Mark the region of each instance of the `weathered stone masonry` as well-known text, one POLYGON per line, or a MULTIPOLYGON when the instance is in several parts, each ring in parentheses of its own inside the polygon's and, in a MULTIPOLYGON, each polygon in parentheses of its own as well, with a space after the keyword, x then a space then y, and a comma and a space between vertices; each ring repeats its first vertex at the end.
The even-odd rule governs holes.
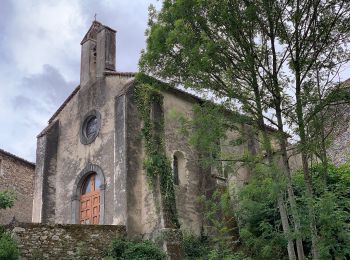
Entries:
POLYGON ((13 227, 8 226, 7 229, 11 232, 13 237, 18 241, 18 245, 22 259, 79 259, 83 257, 90 257, 87 259, 102 259, 107 248, 111 241, 116 238, 122 238, 126 237, 126 230, 124 226, 98 225, 87 225, 83 226, 77 225, 66 225, 56 224, 48 225, 29 223, 18 223, 13 227))
MULTIPOLYGON (((99 224, 126 226, 128 237, 141 236, 147 238, 164 237, 164 234, 177 233, 170 224, 162 209, 162 196, 158 185, 151 186, 143 166, 146 158, 145 141, 142 136, 143 122, 135 99, 136 73, 115 72, 115 31, 95 20, 81 43, 82 47, 80 84, 51 118, 48 126, 38 137, 37 160, 33 217, 33 222, 64 224, 92 223, 81 217, 84 213, 81 205, 85 203, 83 189, 88 177, 95 173, 101 182, 99 188, 99 224), (88 125, 86 118, 93 114, 98 115, 97 131, 90 140, 81 137, 88 131, 83 127, 88 125)), ((175 185, 176 207, 181 228, 200 235, 206 225, 203 217, 202 206, 198 200, 199 196, 210 195, 220 182, 244 182, 248 173, 247 169, 239 168, 237 177, 230 180, 217 176, 209 169, 201 169, 199 162, 200 154, 177 129, 182 125, 171 116, 174 112, 184 115, 190 120, 196 116, 193 111, 194 106, 204 101, 197 97, 177 89, 169 88, 160 91, 164 105, 154 104, 151 112, 164 122, 161 134, 164 138, 164 151, 167 158, 173 163, 176 155, 180 159, 178 168, 179 182, 175 185)), ((167 253, 174 252, 174 260, 179 254, 178 240, 170 238, 166 245, 167 253)), ((241 153, 247 149, 246 144, 231 152, 241 153)), ((228 136, 236 136, 231 131, 228 136)))
POLYGON ((10 190, 14 192, 17 198, 12 208, 4 210, 0 210, 0 224, 7 224, 11 221, 13 217, 20 221, 27 222, 31 222, 31 218, 33 201, 34 179, 35 164, 34 164, 16 156, 5 151, 0 149, 0 191, 10 190))

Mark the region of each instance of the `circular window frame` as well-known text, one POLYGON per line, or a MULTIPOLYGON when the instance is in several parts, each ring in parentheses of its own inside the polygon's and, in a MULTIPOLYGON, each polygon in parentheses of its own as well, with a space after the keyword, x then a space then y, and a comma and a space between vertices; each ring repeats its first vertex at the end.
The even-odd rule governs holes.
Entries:
POLYGON ((99 133, 101 126, 101 115, 98 111, 94 110, 91 110, 85 115, 82 121, 80 129, 80 140, 82 144, 86 145, 91 144, 95 140, 99 133), (94 117, 96 117, 97 121, 97 129, 93 136, 88 137, 86 133, 87 123, 94 117))

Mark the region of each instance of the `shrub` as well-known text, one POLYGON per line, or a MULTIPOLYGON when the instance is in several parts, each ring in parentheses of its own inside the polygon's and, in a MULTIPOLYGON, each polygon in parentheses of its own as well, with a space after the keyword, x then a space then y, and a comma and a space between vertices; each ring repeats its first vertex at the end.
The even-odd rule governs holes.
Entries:
POLYGON ((251 258, 246 256, 243 254, 239 252, 237 253, 231 253, 228 251, 226 251, 222 252, 216 249, 210 251, 207 259, 210 260, 251 260, 251 258))
MULTIPOLYGON (((276 202, 276 191, 278 187, 271 177, 269 173, 260 172, 250 179, 249 183, 242 187, 238 193, 236 216, 239 221, 240 231, 240 237, 244 251, 250 256, 255 259, 283 259, 287 258, 286 245, 287 242, 282 230, 281 223, 276 202)), ((321 165, 316 165, 310 168, 313 184, 313 192, 314 196, 312 202, 315 214, 315 218, 318 234, 318 246, 320 255, 320 259, 349 259, 350 253, 349 245, 350 243, 350 216, 349 212, 350 184, 350 169, 349 165, 345 165, 337 166, 329 164, 327 171, 327 177, 325 181, 325 172, 321 165)), ((299 171, 292 174, 292 181, 301 223, 300 234, 290 233, 291 237, 299 235, 303 239, 304 245, 304 251, 306 256, 311 255, 311 236, 308 209, 309 204, 308 197, 305 193, 306 189, 303 172, 299 171)))
POLYGON ((16 241, 12 238, 11 237, 7 232, 3 232, 0 236, 0 260, 14 260, 19 259, 19 252, 18 250, 16 241))
POLYGON ((191 234, 186 234, 186 232, 183 236, 182 244, 182 248, 184 253, 185 259, 189 260, 196 259, 205 259, 208 255, 210 251, 209 246, 209 242, 207 238, 203 236, 199 237, 196 236, 191 234))
POLYGON ((165 260, 166 256, 164 252, 151 241, 146 240, 146 241, 127 240, 121 239, 117 239, 112 242, 107 253, 108 259, 125 260, 129 259, 142 260, 165 260))
MULTIPOLYGON (((322 165, 316 165, 310 169, 313 180, 314 196, 313 205, 316 217, 316 222, 318 229, 318 245, 321 259, 349 259, 350 255, 350 213, 349 209, 350 189, 350 168, 348 164, 337 166, 329 164, 327 170, 326 182, 324 179, 325 173, 322 165)), ((299 202, 299 208, 302 213, 306 211, 308 203, 305 193, 305 185, 303 181, 304 176, 301 172, 297 172, 293 177, 293 182, 299 202)), ((308 219, 304 219, 302 224, 305 226, 306 234, 310 232, 308 228, 309 224, 308 219)), ((312 251, 310 245, 307 243, 306 252, 312 251)))
POLYGON ((11 208, 13 205, 16 199, 15 193, 12 191, 3 191, 1 192, 0 193, 0 209, 4 209, 11 208))
POLYGON ((224 249, 225 248, 218 248, 219 244, 214 240, 210 240, 207 236, 202 236, 198 237, 192 234, 184 233, 183 236, 182 246, 184 253, 184 259, 189 260, 252 260, 241 252, 232 252, 232 248, 228 246, 224 249))

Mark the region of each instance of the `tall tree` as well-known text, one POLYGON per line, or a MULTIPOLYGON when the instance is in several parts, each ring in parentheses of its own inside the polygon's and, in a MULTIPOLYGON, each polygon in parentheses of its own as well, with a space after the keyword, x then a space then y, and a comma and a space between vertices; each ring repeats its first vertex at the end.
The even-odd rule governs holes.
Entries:
MULTIPOLYGON (((296 246, 299 259, 304 259, 303 246, 300 231, 300 221, 291 183, 291 171, 289 167, 285 124, 289 123, 295 134, 300 140, 299 150, 302 156, 303 171, 309 200, 308 205, 313 258, 318 259, 317 238, 317 231, 313 206, 313 186, 309 169, 309 161, 312 153, 321 154, 322 161, 326 161, 325 144, 326 134, 320 111, 331 103, 332 98, 322 92, 319 72, 333 71, 347 61, 349 50, 345 47, 349 37, 350 2, 344 0, 276 0, 164 0, 162 9, 159 13, 151 8, 146 51, 142 55, 140 66, 142 71, 173 84, 179 84, 198 90, 209 90, 215 97, 228 99, 231 104, 237 104, 241 111, 252 118, 261 134, 263 146, 270 166, 276 173, 276 181, 286 178, 288 199, 293 222, 289 222, 282 189, 277 200, 283 229, 288 242, 289 259, 295 259, 294 244, 290 236, 290 224, 293 223, 296 236, 296 246), (276 126, 278 130, 278 140, 283 167, 277 169, 271 137, 266 130, 266 123, 276 126), (315 138, 311 138, 309 130, 315 122, 321 122, 321 126, 312 135, 321 137, 321 148, 311 147, 315 138)), ((325 85, 334 85, 332 80, 325 85)))
MULTIPOLYGON (((269 122, 277 127, 279 133, 277 137, 280 148, 280 154, 282 161, 282 171, 286 179, 288 196, 293 218, 296 237, 296 246, 299 259, 304 259, 304 253, 300 230, 300 220, 298 214, 297 207, 293 190, 287 150, 287 139, 285 133, 285 125, 283 115, 285 106, 291 104, 285 91, 284 86, 288 80, 283 69, 288 58, 288 51, 280 46, 278 37, 278 33, 280 29, 280 21, 283 16, 280 8, 286 6, 286 2, 282 1, 275 1, 266 0, 262 1, 245 1, 254 7, 254 16, 256 20, 256 29, 261 39, 256 41, 261 50, 261 55, 256 55, 258 62, 256 69, 262 83, 266 88, 270 102, 266 104, 267 108, 271 109, 276 120, 270 119, 269 122)), ((259 49, 255 49, 256 53, 259 53, 259 49)))
MULTIPOLYGON (((273 156, 273 151, 271 143, 271 137, 267 131, 264 119, 264 110, 267 91, 258 74, 259 67, 269 61, 260 63, 262 59, 266 59, 265 53, 257 57, 260 52, 255 40, 259 33, 256 29, 258 26, 256 18, 256 6, 242 1, 164 1, 163 10, 151 20, 147 47, 147 51, 143 54, 140 64, 143 71, 175 84, 182 84, 188 87, 201 90, 205 89, 209 90, 218 97, 228 98, 232 103, 238 103, 242 107, 242 111, 252 117, 262 134, 263 147, 272 171, 275 175, 276 182, 280 182, 281 178, 273 156)), ((280 190, 277 203, 280 213, 283 230, 288 241, 288 251, 290 259, 295 259, 294 245, 290 235, 289 223, 283 196, 283 191, 280 190)), ((285 135, 282 128, 280 138, 285 143, 285 135)), ((156 13, 151 9, 153 15, 156 13)))
POLYGON ((300 139, 300 148, 305 182, 310 203, 309 206, 309 215, 312 244, 312 254, 315 259, 319 259, 319 255, 317 243, 317 229, 315 221, 315 215, 312 204, 313 192, 312 180, 309 169, 309 163, 310 155, 308 147, 309 142, 306 134, 305 107, 308 101, 306 97, 310 89, 308 84, 306 84, 308 80, 314 80, 312 72, 319 70, 320 64, 328 65, 329 70, 333 69, 339 62, 339 56, 334 50, 345 53, 349 52, 346 48, 346 44, 349 39, 349 25, 350 6, 349 2, 345 0, 324 1, 320 0, 309 0, 307 1, 295 0, 290 1, 286 1, 286 5, 279 6, 281 14, 281 29, 279 35, 281 40, 288 52, 288 61, 291 68, 290 72, 293 73, 293 84, 291 88, 294 93, 295 107, 294 111, 296 120, 297 130, 296 132, 300 139))

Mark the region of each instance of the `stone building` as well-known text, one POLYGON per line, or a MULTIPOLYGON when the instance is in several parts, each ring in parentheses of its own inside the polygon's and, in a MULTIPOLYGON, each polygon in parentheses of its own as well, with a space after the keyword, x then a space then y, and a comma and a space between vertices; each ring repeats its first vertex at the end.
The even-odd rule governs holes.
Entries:
POLYGON ((21 222, 31 222, 32 216, 33 196, 34 186, 34 182, 35 164, 14 155, 1 149, 0 150, 0 192, 5 191, 13 191, 16 196, 16 199, 13 207, 9 209, 3 210, 5 209, 0 210, 0 224, 8 224, 15 216, 15 219, 21 222))
MULTIPOLYGON (((115 45, 116 31, 95 21, 82 41, 80 84, 51 118, 48 125, 38 136, 33 215, 33 222, 52 223, 125 225, 129 235, 138 234, 151 234, 165 227, 163 218, 158 214, 157 195, 150 187, 143 168, 143 161, 145 154, 144 143, 141 137, 142 123, 133 98, 135 82, 135 74, 116 71, 115 62, 116 58, 115 45)), ((191 230, 199 235, 204 225, 198 197, 206 193, 225 182, 225 178, 212 172, 204 171, 198 163, 199 154, 177 130, 180 125, 171 115, 174 110, 189 117, 193 117, 193 106, 203 101, 197 97, 176 89, 168 89, 161 92, 163 99, 163 107, 154 107, 164 119, 165 152, 167 156, 172 162, 174 173, 178 176, 175 187, 177 209, 180 223, 182 228, 191 230)), ((243 181, 247 178, 248 170, 241 168, 235 181, 243 181)), ((251 142, 234 148, 238 154, 255 143, 251 142)), ((232 137, 237 134, 233 133, 226 133, 232 137)))

